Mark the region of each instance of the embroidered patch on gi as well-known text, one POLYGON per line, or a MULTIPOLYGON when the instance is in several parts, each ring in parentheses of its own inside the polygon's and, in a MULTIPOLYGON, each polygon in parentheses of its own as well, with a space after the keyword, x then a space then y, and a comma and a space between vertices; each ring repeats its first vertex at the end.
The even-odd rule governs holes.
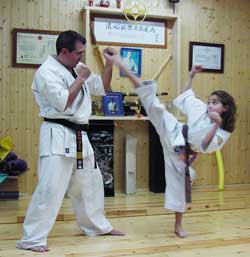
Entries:
POLYGON ((65 152, 68 153, 69 153, 69 148, 65 148, 65 152))
POLYGON ((221 145, 223 141, 221 137, 217 136, 217 144, 220 145, 221 145))

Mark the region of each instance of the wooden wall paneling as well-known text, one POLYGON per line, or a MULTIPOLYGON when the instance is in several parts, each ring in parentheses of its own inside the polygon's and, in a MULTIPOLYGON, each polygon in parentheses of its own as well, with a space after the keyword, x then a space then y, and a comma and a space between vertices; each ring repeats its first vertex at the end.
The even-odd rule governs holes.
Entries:
MULTIPOLYGON (((54 0, 50 2, 50 17, 51 27, 50 29, 55 31, 59 31, 60 30, 59 27, 59 21, 58 14, 59 10, 58 8, 60 5, 60 1, 58 0, 54 0)), ((64 21, 63 22, 64 24, 64 21)))
POLYGON ((114 164, 113 162, 114 168, 114 176, 115 192, 124 192, 125 178, 125 158, 124 154, 125 150, 124 137, 125 132, 124 131, 124 122, 122 121, 117 122, 116 120, 115 124, 114 135, 114 164))
POLYGON ((26 95, 26 88, 27 84, 26 83, 27 79, 25 70, 23 69, 19 69, 18 71, 18 75, 19 81, 17 81, 16 98, 16 102, 15 113, 16 113, 15 117, 17 126, 16 129, 15 134, 17 134, 15 151, 20 159, 24 159, 25 158, 26 148, 27 147, 26 142, 26 113, 27 105, 26 107, 27 100, 26 95))
MULTIPOLYGON (((17 151, 18 139, 17 129, 18 125, 18 112, 17 108, 18 102, 17 92, 19 80, 19 70, 17 69, 11 69, 10 72, 11 72, 10 83, 9 99, 10 111, 9 115, 10 123, 10 132, 12 136, 14 150, 17 151)), ((18 27, 19 23, 20 15, 20 8, 19 1, 12 1, 11 12, 11 27, 18 27)))
POLYGON ((37 21, 37 28, 39 29, 43 29, 44 27, 43 23, 45 12, 44 14, 43 7, 43 1, 37 0, 35 2, 35 14, 37 21))
POLYGON ((245 176, 247 172, 249 166, 246 166, 247 163, 250 164, 249 157, 249 151, 248 153, 249 145, 249 133, 247 133, 248 127, 248 123, 243 121, 241 121, 237 131, 239 135, 238 145, 236 153, 236 158, 237 156, 239 157, 239 161, 234 160, 238 163, 236 172, 234 172, 235 176, 234 180, 239 180, 236 182, 241 183, 246 183, 246 178, 249 176, 245 176))
POLYGON ((75 30, 77 29, 75 28, 74 28, 73 24, 74 8, 74 1, 68 1, 66 0, 65 3, 65 19, 64 23, 65 21, 65 26, 64 30, 70 30, 68 29, 75 30))
POLYGON ((2 39, 0 42, 0 78, 0 87, 1 91, 0 100, 0 115, 1 113, 0 122, 0 139, 3 135, 3 121, 4 119, 2 115, 3 115, 3 103, 2 101, 4 88, 3 81, 3 53, 4 55, 3 43, 4 33, 3 35, 4 19, 4 15, 3 14, 4 10, 4 6, 0 4, 0 38, 2 39))
POLYGON ((27 17, 26 15, 27 23, 27 28, 30 29, 36 29, 38 25, 36 21, 36 19, 35 12, 36 14, 35 7, 35 2, 33 1, 26 1, 27 5, 27 17))
MULTIPOLYGON (((250 153, 250 132, 249 134, 250 126, 250 92, 249 88, 250 80, 250 74, 249 72, 245 72, 247 73, 247 80, 246 80, 248 85, 246 90, 248 93, 247 99, 248 107, 248 113, 249 113, 247 122, 248 126, 247 125, 248 142, 247 140, 248 145, 248 149, 247 151, 249 157, 250 153)), ((249 16, 248 14, 247 27, 246 34, 248 35, 248 39, 247 43, 248 47, 247 49, 248 49, 246 54, 247 58, 247 63, 246 70, 248 66, 249 68, 250 66, 250 50, 249 52, 250 46, 250 11, 248 7, 249 6, 246 6, 249 16)), ((247 170, 247 174, 245 174, 247 183, 249 183, 250 179, 250 174, 249 170, 247 170)), ((248 163, 247 161, 246 167, 250 167, 250 160, 248 157, 248 163)))
POLYGON ((68 1, 66 0, 59 0, 58 3, 58 7, 57 5, 58 10, 56 14, 57 14, 58 24, 58 29, 59 31, 63 31, 67 30, 67 25, 66 27, 68 15, 67 4, 68 1))
POLYGON ((9 102, 10 80, 10 61, 11 63, 10 55, 10 51, 9 44, 11 36, 10 32, 11 30, 11 22, 9 18, 11 15, 11 7, 10 2, 6 0, 1 2, 2 7, 2 11, 3 33, 3 37, 1 42, 3 50, 2 61, 1 59, 2 65, 2 75, 1 104, 2 108, 1 117, 2 117, 1 122, 1 136, 4 136, 9 135, 10 131, 10 122, 9 117, 10 109, 9 102))
MULTIPOLYGON (((26 159, 26 154, 25 156, 27 146, 26 143, 26 120, 27 99, 26 88, 27 84, 26 69, 14 68, 13 67, 12 72, 17 80, 15 84, 16 90, 15 88, 16 98, 13 104, 15 109, 14 111, 15 115, 16 123, 14 134, 17 135, 14 150, 20 159, 26 159)), ((18 15, 15 16, 18 17, 18 21, 14 21, 13 27, 20 28, 27 28, 27 3, 22 3, 19 0, 18 5, 18 15)), ((19 179, 18 181, 20 186, 18 187, 26 188, 26 179, 19 179)))
POLYGON ((179 4, 179 17, 181 29, 180 42, 181 51, 180 62, 181 76, 180 87, 182 87, 187 78, 188 74, 188 68, 189 48, 189 41, 197 41, 197 31, 199 31, 199 27, 194 25, 196 24, 200 24, 198 20, 199 14, 199 10, 196 4, 190 1, 182 1, 180 6, 179 4))
MULTIPOLYGON (((32 94, 32 90, 29 91, 30 107, 32 110, 30 113, 29 119, 31 138, 30 142, 31 144, 31 153, 29 153, 30 158, 28 158, 28 160, 31 166, 30 165, 30 170, 27 174, 29 181, 29 185, 28 189, 29 193, 33 191, 35 187, 37 179, 37 165, 38 155, 39 137, 41 121, 41 119, 39 116, 39 109, 32 94)), ((30 79, 28 80, 31 82, 29 86, 31 90, 31 84, 34 76, 35 70, 30 70, 28 75, 30 79)))
POLYGON ((175 96, 180 92, 181 86, 181 82, 180 78, 181 72, 181 30, 181 19, 179 18, 174 22, 173 27, 172 36, 173 36, 171 49, 170 52, 172 53, 173 57, 173 86, 173 95, 175 96))
POLYGON ((82 0, 74 0, 74 4, 72 8, 74 11, 74 12, 71 18, 72 20, 72 29, 76 30, 77 31, 82 34, 83 34, 84 23, 83 20, 82 13, 82 9, 84 5, 84 1, 82 0))
POLYGON ((51 0, 43 0, 42 3, 42 16, 43 20, 42 24, 42 28, 46 30, 50 30, 51 28, 51 0))
POLYGON ((69 29, 75 30, 81 34, 83 33, 82 30, 82 25, 80 28, 80 24, 83 24, 83 21, 81 13, 82 11, 82 7, 80 3, 79 5, 79 1, 73 0, 71 6, 71 16, 69 22, 68 20, 68 25, 69 29))
MULTIPOLYGON (((232 80, 232 91, 234 96, 237 100, 238 114, 238 118, 236 130, 236 134, 238 138, 235 145, 233 146, 231 160, 235 160, 238 164, 231 172, 232 176, 230 182, 235 181, 238 183, 245 179, 244 172, 241 165, 247 165, 247 163, 244 163, 244 152, 241 145, 242 140, 245 140, 245 144, 247 141, 247 135, 243 132, 244 130, 243 128, 246 122, 249 121, 249 113, 248 102, 249 90, 246 89, 249 87, 249 80, 247 83, 247 77, 246 73, 249 73, 249 58, 247 58, 246 54, 250 50, 246 51, 249 40, 249 33, 246 33, 247 29, 249 32, 249 27, 247 28, 250 13, 249 8, 245 9, 247 7, 245 1, 242 5, 237 7, 237 12, 234 8, 232 11, 232 40, 234 48, 231 62, 232 64, 233 79, 232 80)), ((233 7, 236 8, 236 2, 233 7)), ((249 148, 248 151, 248 157, 249 155, 249 148)), ((249 132, 249 126, 248 129, 249 132)))

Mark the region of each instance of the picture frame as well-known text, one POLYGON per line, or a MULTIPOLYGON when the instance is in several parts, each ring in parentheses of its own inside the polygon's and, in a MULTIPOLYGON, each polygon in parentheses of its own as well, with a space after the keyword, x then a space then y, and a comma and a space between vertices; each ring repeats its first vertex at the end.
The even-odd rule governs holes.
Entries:
POLYGON ((208 72, 223 73, 224 71, 224 44, 207 43, 203 42, 198 42, 190 41, 189 44, 189 69, 190 71, 192 67, 196 65, 201 65, 203 68, 202 72, 208 72))
POLYGON ((159 18, 147 18, 141 23, 132 23, 127 20, 123 15, 116 15, 96 13, 91 13, 90 17, 91 21, 91 25, 95 39, 96 43, 99 45, 126 46, 144 47, 151 48, 167 48, 167 30, 168 24, 167 20, 159 18))
POLYGON ((28 29, 24 29, 14 28, 12 31, 12 67, 31 68, 38 68, 46 59, 48 55, 56 55, 56 42, 58 35, 62 32, 58 31, 40 30, 28 29))
POLYGON ((110 92, 112 93, 107 93, 106 95, 102 97, 103 109, 104 116, 124 116, 124 111, 122 98, 122 94, 119 92, 110 92))
MULTIPOLYGON (((120 55, 123 61, 127 67, 135 76, 140 77, 141 77, 141 72, 142 54, 142 49, 136 48, 121 48, 120 51, 120 55)), ((120 70, 120 75, 121 77, 125 77, 126 75, 121 71, 120 70)))

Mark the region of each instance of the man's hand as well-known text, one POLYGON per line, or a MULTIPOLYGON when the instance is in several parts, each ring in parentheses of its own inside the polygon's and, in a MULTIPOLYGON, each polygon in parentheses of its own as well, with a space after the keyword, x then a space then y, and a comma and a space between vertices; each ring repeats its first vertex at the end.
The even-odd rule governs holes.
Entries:
POLYGON ((193 66, 190 72, 190 77, 193 78, 197 72, 198 73, 201 72, 203 69, 201 65, 197 65, 193 66))
POLYGON ((109 48, 105 48, 103 52, 104 57, 106 60, 106 64, 109 65, 113 65, 114 61, 114 58, 113 58, 116 54, 117 56, 117 52, 114 48, 108 47, 109 48))
POLYGON ((91 72, 91 70, 86 66, 82 64, 79 64, 76 68, 77 73, 79 78, 83 80, 83 82, 90 76, 91 72))
POLYGON ((208 112, 208 116, 210 117, 211 121, 215 123, 220 127, 220 126, 222 123, 222 119, 219 113, 215 112, 208 112))

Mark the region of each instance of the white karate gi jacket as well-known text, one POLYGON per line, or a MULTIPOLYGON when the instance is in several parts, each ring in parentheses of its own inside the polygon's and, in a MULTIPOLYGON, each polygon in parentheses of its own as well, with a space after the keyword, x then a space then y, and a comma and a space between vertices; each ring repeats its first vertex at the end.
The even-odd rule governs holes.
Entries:
MULTIPOLYGON (((82 92, 79 93, 76 98, 71 107, 68 108, 64 111, 67 102, 69 86, 73 83, 75 79, 66 67, 65 67, 53 57, 49 56, 45 64, 42 65, 38 70, 33 81, 32 88, 36 101, 40 108, 40 113, 38 114, 42 117, 58 119, 56 118, 66 119, 72 122, 80 124, 88 124, 92 109, 91 98, 90 94, 95 95, 104 95, 105 93, 101 77, 93 74, 85 82, 82 88, 84 92, 84 97, 82 92)), ((49 122, 44 122, 41 127, 39 153, 40 156, 47 156, 53 154, 58 154, 70 157, 76 157, 76 140, 75 133, 73 130, 57 124, 49 122)), ((83 140, 83 158, 94 153, 85 132, 82 132, 83 140)))
MULTIPOLYGON (((183 123, 179 122, 173 115, 166 110, 164 105, 159 100, 156 96, 157 88, 154 81, 143 81, 141 86, 135 89, 135 91, 139 96, 145 109, 147 114, 159 135, 163 149, 165 164, 165 177, 166 181, 165 204, 165 208, 169 209, 176 212, 184 212, 186 207, 185 196, 185 164, 179 160, 178 155, 174 150, 175 145, 176 146, 186 145, 182 133, 183 123)), ((206 153, 215 151, 221 148, 228 139, 231 133, 219 128, 212 140, 207 149, 202 149, 202 141, 213 125, 207 114, 207 105, 195 97, 194 92, 190 89, 177 97, 173 102, 178 109, 187 115, 188 119, 187 123, 189 128, 188 133, 188 140, 191 146, 192 150, 206 153)), ((191 174, 195 171, 191 170, 191 174)))

